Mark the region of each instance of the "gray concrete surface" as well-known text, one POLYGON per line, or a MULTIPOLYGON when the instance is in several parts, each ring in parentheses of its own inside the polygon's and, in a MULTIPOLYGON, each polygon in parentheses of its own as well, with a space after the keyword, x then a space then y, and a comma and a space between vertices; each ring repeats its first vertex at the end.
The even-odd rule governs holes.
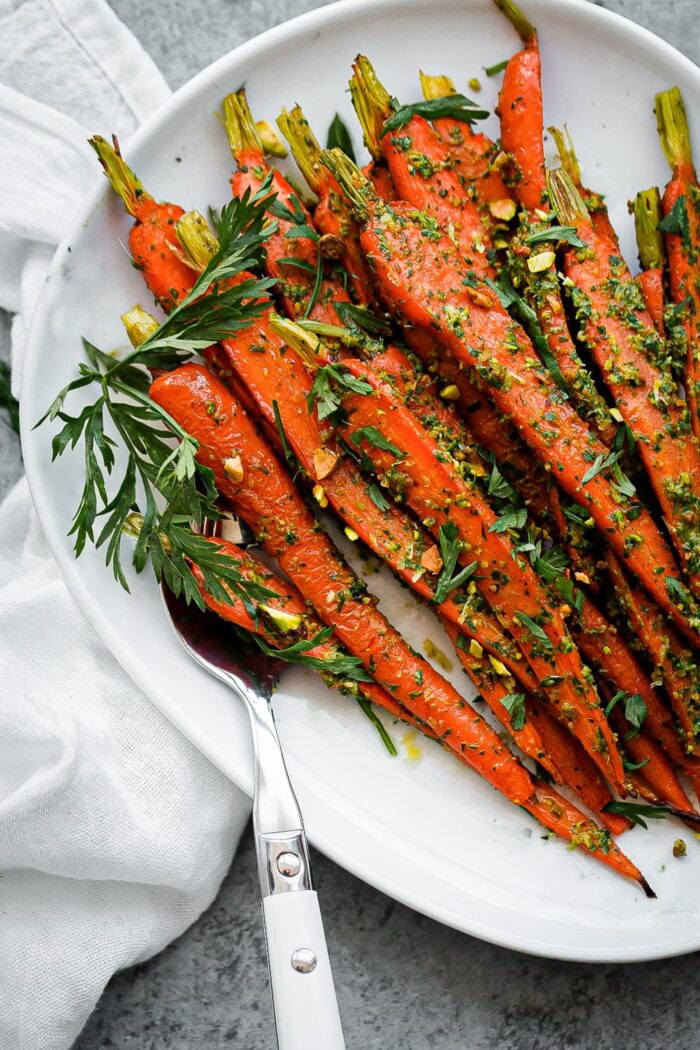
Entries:
MULTIPOLYGON (((700 976, 694 957, 636 966, 586 966, 538 960, 486 945, 441 926, 397 904, 362 883, 320 855, 313 854, 314 869, 324 911, 349 1050, 491 1050, 661 1050, 689 1050, 699 1044, 700 976)), ((73 1050, 182 1050, 229 1047, 239 1050, 272 1050, 274 1043, 251 833, 247 832, 232 870, 212 908, 177 942, 152 961, 114 978, 73 1050)), ((200 68, 245 39, 304 10, 321 5, 315 0, 198 0, 189 6, 175 0, 110 0, 114 8, 158 62, 171 86, 177 87, 200 68)), ((699 0, 606 0, 603 4, 651 28, 694 58, 700 60, 699 0)), ((0 423, 0 497, 21 469, 18 445, 10 431, 0 423)), ((5 322, 0 325, 0 355, 8 333, 5 322)))

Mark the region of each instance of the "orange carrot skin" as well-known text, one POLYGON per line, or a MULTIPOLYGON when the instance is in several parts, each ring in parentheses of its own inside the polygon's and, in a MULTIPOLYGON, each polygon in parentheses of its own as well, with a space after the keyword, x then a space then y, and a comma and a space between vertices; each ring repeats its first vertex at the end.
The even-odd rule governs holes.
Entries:
MULTIPOLYGON (((318 263, 319 244, 307 237, 288 237, 294 224, 285 218, 275 217, 279 229, 266 240, 266 273, 278 280, 281 301, 288 316, 294 319, 304 316, 314 288, 315 276, 306 267, 314 271, 318 263), (296 258, 302 263, 302 268, 282 260, 296 258)), ((290 184, 278 170, 269 168, 262 153, 251 149, 236 158, 240 167, 231 175, 231 185, 234 196, 242 196, 245 191, 256 192, 272 170, 272 190, 278 202, 293 210, 295 206, 302 211, 305 223, 313 228, 312 217, 290 184)), ((313 320, 324 323, 337 324, 338 319, 333 303, 340 301, 350 303, 350 298, 341 283, 325 274, 317 301, 308 316, 313 320)))
POLYGON ((638 515, 632 522, 621 516, 608 478, 602 470, 583 484, 583 478, 598 455, 604 458, 609 454, 563 398, 548 372, 537 365, 536 355, 522 329, 508 315, 489 288, 479 283, 446 236, 426 239, 405 204, 389 205, 368 198, 371 219, 361 235, 363 247, 372 260, 379 279, 381 292, 390 309, 408 322, 438 335, 444 346, 468 368, 477 370, 501 412, 513 420, 530 448, 564 490, 587 509, 594 522, 629 565, 641 577, 648 590, 695 644, 700 644, 700 637, 691 621, 672 603, 663 579, 668 576, 678 580, 678 571, 669 549, 647 511, 633 499, 628 505, 638 515), (641 536, 643 543, 627 541, 630 534, 641 536), (552 424, 545 429, 541 426, 545 418, 552 424))
POLYGON ((379 197, 386 201, 392 201, 397 199, 396 191, 388 167, 384 164, 371 160, 362 170, 363 174, 372 184, 379 197))
POLYGON ((523 207, 530 211, 547 206, 543 137, 542 132, 544 124, 541 87, 541 62, 537 38, 533 37, 529 45, 514 55, 505 69, 498 110, 501 120, 501 132, 503 148, 513 159, 517 175, 515 184, 516 194, 523 207))
POLYGON ((665 334, 663 272, 660 268, 656 267, 637 274, 636 280, 641 290, 645 306, 656 330, 662 338, 665 334))
POLYGON ((176 233, 175 225, 184 213, 184 209, 169 203, 159 203, 146 194, 140 198, 134 224, 129 235, 129 246, 135 264, 140 269, 158 304, 167 309, 184 296, 193 283, 193 271, 181 261, 176 252, 181 253, 181 248, 176 233))
MULTIPOLYGON (((529 757, 537 761, 556 779, 560 782, 560 777, 557 767, 545 748, 537 728, 531 720, 526 719, 524 726, 520 729, 514 728, 512 717, 500 701, 512 691, 502 679, 486 666, 483 658, 472 655, 469 650, 460 643, 460 632, 456 626, 441 618, 444 627, 454 646, 458 658, 463 668, 478 690, 482 698, 501 723, 505 725, 519 748, 529 757)), ((506 678, 506 683, 512 683, 512 679, 506 678)))
POLYGON ((361 581, 349 570, 325 533, 320 531, 286 473, 227 390, 200 365, 186 365, 157 379, 150 393, 199 442, 198 459, 213 470, 219 491, 257 534, 266 551, 275 556, 286 573, 350 652, 359 657, 378 683, 384 687, 415 716, 428 724, 446 745, 510 799, 520 804, 534 793, 532 779, 484 721, 428 663, 416 655, 378 611, 370 596, 356 597, 361 581), (241 457, 244 481, 234 484, 225 472, 224 463, 233 453, 241 457))
POLYGON ((536 727, 542 743, 556 765, 558 775, 554 779, 572 789, 585 805, 595 813, 612 834, 621 834, 630 827, 629 821, 620 815, 606 812, 604 808, 614 798, 597 766, 590 758, 580 743, 561 722, 551 716, 547 708, 538 702, 532 701, 527 707, 527 717, 536 727))
POLYGON ((698 682, 697 666, 692 653, 684 647, 677 634, 643 593, 633 586, 625 577, 620 562, 609 552, 607 558, 608 570, 620 603, 629 618, 634 631, 654 661, 662 677, 678 721, 687 738, 686 743, 688 753, 692 755, 695 751, 697 738, 700 733, 700 688, 698 682))
POLYGON ((636 284, 615 246, 597 234, 589 222, 582 220, 577 224, 577 232, 590 251, 568 251, 565 258, 565 272, 573 282, 571 293, 581 325, 581 332, 624 419, 636 438, 639 453, 662 509, 674 544, 689 573, 691 587, 700 594, 700 497, 695 488, 700 477, 700 450, 693 437, 688 414, 678 398, 674 380, 657 364, 664 352, 636 284))
POLYGON ((348 277, 348 287, 353 300, 361 306, 371 306, 376 305, 377 300, 372 273, 359 243, 359 229, 337 184, 329 173, 319 193, 319 201, 314 211, 313 220, 318 231, 323 235, 336 237, 342 242, 343 248, 341 260, 348 277))
POLYGON ((663 750, 649 735, 643 732, 635 736, 631 736, 622 712, 615 708, 612 713, 613 722, 624 742, 624 746, 634 763, 645 763, 637 772, 650 786, 660 799, 681 811, 691 814, 695 812, 674 771, 673 766, 663 750))
POLYGON ((480 593, 512 635, 539 678, 562 677, 546 692, 562 717, 567 720, 605 774, 624 792, 625 779, 615 742, 600 709, 597 696, 587 680, 577 652, 566 632, 561 615, 527 561, 518 557, 510 540, 503 534, 488 530, 498 519, 476 491, 469 488, 449 463, 440 462, 439 448, 410 412, 397 402, 390 391, 361 362, 347 362, 348 368, 375 388, 372 396, 349 395, 344 401, 348 419, 343 429, 349 442, 358 429, 371 425, 381 429, 382 435, 403 453, 399 461, 394 454, 363 442, 362 447, 386 482, 398 487, 398 493, 437 537, 441 526, 450 520, 456 527, 465 546, 460 559, 466 564, 476 561, 479 569, 473 578, 480 593), (538 622, 549 642, 543 647, 528 627, 514 615, 515 610, 538 622))
POLYGON ((678 766, 683 765, 685 758, 684 751, 675 726, 673 717, 647 675, 614 626, 603 616, 592 602, 585 600, 579 618, 580 628, 576 633, 576 642, 590 665, 605 680, 613 684, 613 692, 623 690, 629 695, 637 694, 642 697, 647 709, 644 727, 646 733, 654 738, 678 766))
POLYGON ((449 151, 429 123, 420 116, 413 116, 407 124, 393 132, 388 132, 381 140, 381 145, 398 197, 431 216, 444 228, 452 227, 464 258, 475 271, 486 274, 493 273, 486 252, 491 246, 490 235, 477 205, 471 200, 462 184, 449 151))
POLYGON ((534 798, 524 803, 523 807, 551 830, 582 850, 591 854, 621 874, 639 883, 647 896, 655 896, 639 870, 620 850, 618 846, 592 820, 580 820, 581 814, 561 795, 553 788, 539 782, 534 798))
MULTIPOLYGON (((223 553, 237 561, 243 576, 261 581, 267 589, 277 593, 279 600, 268 598, 265 604, 302 618, 305 638, 314 637, 323 627, 309 612, 307 604, 296 589, 269 570, 266 565, 248 552, 243 551, 231 542, 218 539, 214 541, 221 548, 223 553)), ((267 629, 261 616, 253 619, 242 601, 232 596, 231 604, 217 601, 205 588, 202 571, 192 562, 191 569, 198 582, 200 592, 208 609, 227 621, 248 631, 262 636, 270 647, 279 649, 291 643, 289 638, 267 629)), ((426 728, 415 720, 389 693, 373 682, 357 682, 357 692, 395 716, 426 732, 426 728)), ((324 659, 337 654, 338 646, 329 638, 306 652, 308 656, 324 659)))
POLYGON ((692 167, 683 165, 676 170, 664 193, 662 203, 664 215, 668 215, 681 197, 685 197, 685 206, 689 230, 688 245, 684 244, 682 234, 668 233, 664 234, 668 258, 671 296, 677 305, 690 298, 691 306, 685 323, 687 342, 684 382, 692 426, 696 438, 700 441, 700 420, 698 400, 700 396, 700 362, 698 358, 700 339, 700 289, 698 285, 698 268, 695 262, 691 263, 690 254, 697 254, 697 247, 700 243, 700 193, 695 172, 692 167))
POLYGON ((456 162, 458 174, 472 190, 477 201, 486 205, 497 200, 513 199, 513 190, 505 183, 501 171, 491 166, 497 147, 488 136, 481 132, 475 132, 468 123, 447 116, 433 121, 434 128, 456 162))

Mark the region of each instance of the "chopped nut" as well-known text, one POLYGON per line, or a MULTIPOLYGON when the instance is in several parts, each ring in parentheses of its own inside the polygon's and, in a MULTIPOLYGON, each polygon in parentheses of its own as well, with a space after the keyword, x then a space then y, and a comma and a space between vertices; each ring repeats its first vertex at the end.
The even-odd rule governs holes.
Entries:
POLYGON ((344 532, 348 539, 352 542, 357 541, 359 537, 357 533, 353 529, 348 526, 344 526, 344 532))
POLYGON ((465 289, 467 294, 475 305, 490 308, 493 306, 493 300, 489 294, 477 288, 473 288, 468 285, 465 289))
POLYGON ((575 571, 574 576, 577 581, 587 585, 591 583, 589 576, 585 572, 575 571))
POLYGON ((240 483, 243 479, 244 474, 241 456, 237 454, 226 459, 223 464, 226 475, 234 484, 240 483))
POLYGON ((531 273, 537 273, 542 272, 552 267, 556 258, 555 253, 551 251, 545 251, 538 254, 530 256, 527 261, 527 267, 531 273))
POLYGON ((454 401, 458 400, 460 395, 458 387, 454 384, 449 384, 439 391, 439 395, 443 400, 450 401, 454 401))
POLYGON ((478 78, 474 77, 468 80, 468 86, 472 91, 477 92, 481 90, 482 85, 478 78))
POLYGON ((488 206, 490 214, 496 219, 506 222, 510 222, 515 216, 517 210, 515 201, 510 198, 502 198, 491 201, 488 206))
POLYGON ((329 449, 324 447, 320 447, 313 453, 313 465, 317 480, 320 481, 329 476, 334 469, 338 461, 338 454, 329 449))
POLYGON ((440 555, 438 546, 434 544, 425 551, 421 558, 420 564, 427 572, 435 574, 439 573, 443 566, 443 561, 440 555))
POLYGON ((282 632, 286 633, 297 630, 301 626, 302 618, 299 614, 291 614, 279 609, 274 608, 268 605, 261 604, 260 607, 263 610, 282 632))
POLYGON ((328 501, 323 488, 320 484, 316 484, 313 488, 312 493, 321 508, 326 508, 328 505, 328 501))
POLYGON ((687 852, 686 844, 683 839, 679 838, 680 839, 675 840, 673 847, 673 856, 677 858, 686 856, 687 852))
POLYGON ((503 663, 492 655, 489 653, 489 661, 494 670, 498 675, 505 676, 510 676, 510 672, 503 663))
POLYGON ((256 121, 256 127, 264 152, 268 155, 282 158, 287 156, 287 150, 273 125, 269 122, 264 120, 256 121))
POLYGON ((342 256, 344 251, 344 245, 342 240, 334 234, 324 234, 320 239, 319 246, 323 259, 339 260, 342 256))
POLYGON ((470 639, 469 651, 470 655, 476 659, 482 659, 484 651, 482 646, 474 639, 470 639))

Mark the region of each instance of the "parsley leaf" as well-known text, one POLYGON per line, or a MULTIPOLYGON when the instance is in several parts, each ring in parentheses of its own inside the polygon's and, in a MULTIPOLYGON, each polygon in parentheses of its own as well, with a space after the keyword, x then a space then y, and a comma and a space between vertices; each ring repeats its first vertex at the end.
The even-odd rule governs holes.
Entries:
POLYGON ((443 565, 435 591, 435 601, 438 605, 445 601, 450 592, 459 586, 471 577, 475 571, 477 566, 476 562, 471 563, 454 575, 461 549, 458 530, 454 522, 449 521, 441 525, 439 531, 439 546, 443 565))
POLYGON ((680 581, 673 577, 666 576, 665 581, 666 589, 670 599, 674 602, 677 602, 689 608, 692 603, 690 597, 680 581))
POLYGON ((672 234, 676 234, 681 236, 684 247, 690 246, 690 229, 685 195, 680 195, 676 201, 671 210, 661 221, 658 225, 657 229, 661 232, 672 234))
POLYGON ((319 368, 316 372, 312 386, 307 398, 307 406, 310 413, 315 406, 319 422, 335 414, 340 409, 343 393, 347 391, 364 394, 371 393, 372 388, 365 380, 359 379, 341 365, 329 364, 319 368))
POLYGON ((524 527, 527 521, 528 512, 526 507, 521 507, 511 506, 492 523, 489 527, 489 532, 502 533, 511 528, 516 529, 524 527))
POLYGON ((486 110, 479 108, 476 103, 461 94, 455 94, 438 98, 420 101, 413 104, 402 105, 395 99, 391 99, 393 114, 385 122, 380 138, 385 136, 389 132, 401 128, 415 116, 421 116, 430 121, 445 117, 449 117, 472 124, 476 121, 487 118, 490 114, 486 110))
POLYGON ((575 227, 571 226, 561 226, 555 225, 548 228, 535 232, 524 238, 525 244, 534 245, 547 242, 565 242, 574 247, 581 248, 586 247, 578 235, 575 227))
POLYGON ((516 611, 513 616, 526 628, 530 634, 540 642, 545 649, 552 649, 552 643, 543 629, 534 619, 519 611, 516 611))
POLYGON ((635 824, 647 830, 648 826, 644 818, 661 820, 665 818, 667 814, 666 810, 660 807, 641 803, 617 801, 613 800, 603 807, 605 811, 618 814, 624 816, 635 824))
POLYGON ((591 466, 585 473, 582 479, 582 484, 585 485, 602 471, 616 463, 622 454, 619 450, 618 452, 610 452, 607 456, 602 453, 597 456, 591 466))
POLYGON ((376 482, 371 482, 366 489, 368 495, 372 501, 381 511, 387 511, 390 507, 390 503, 385 497, 380 487, 376 482))
POLYGON ((500 702, 510 716, 512 728, 517 731, 522 730, 526 722, 525 695, 522 693, 512 693, 500 698, 500 702))
POLYGON ((357 429, 352 434, 350 439, 358 448, 363 440, 373 447, 385 451, 390 452, 396 458, 404 458, 404 453, 396 446, 383 436, 375 426, 369 425, 357 429))

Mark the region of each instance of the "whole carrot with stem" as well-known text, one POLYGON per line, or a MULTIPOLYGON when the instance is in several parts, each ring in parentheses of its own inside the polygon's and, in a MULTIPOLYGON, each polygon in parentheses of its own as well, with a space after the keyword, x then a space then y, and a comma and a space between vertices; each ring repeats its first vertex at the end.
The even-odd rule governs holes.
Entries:
MULTIPOLYGON (((568 250, 564 258, 564 270, 571 283, 568 288, 580 327, 579 335, 588 348, 622 416, 637 442, 637 449, 662 510, 671 538, 696 593, 700 593, 700 452, 693 435, 687 406, 679 400, 675 381, 664 366, 667 351, 647 311, 638 286, 615 246, 593 226, 582 198, 564 171, 552 171, 550 182, 552 196, 561 219, 575 227, 586 251, 568 250)), ((623 504, 632 487, 618 486, 623 504)), ((671 586, 681 599, 684 589, 680 583, 671 586)))
POLYGON ((449 238, 441 234, 435 240, 426 238, 410 207, 380 201, 354 165, 340 151, 329 151, 323 156, 350 198, 363 225, 362 245, 373 261, 386 302, 396 315, 439 336, 445 348, 467 367, 474 370, 500 410, 514 421, 529 447, 570 497, 584 507, 603 535, 639 577, 658 603, 697 645, 700 640, 697 631, 700 620, 694 599, 686 592, 671 553, 647 510, 631 495, 622 512, 611 469, 615 461, 562 396, 549 372, 541 366, 523 330, 510 318, 491 289, 466 266, 449 238))
POLYGON ((661 146, 673 173, 663 195, 664 219, 662 225, 668 253, 671 297, 678 306, 683 306, 686 337, 686 352, 683 376, 692 429, 696 439, 700 440, 700 422, 698 404, 700 393, 700 300, 698 252, 700 248, 700 190, 693 161, 690 136, 682 94, 677 86, 656 96, 655 109, 661 146))
POLYGON ((354 63, 350 87, 352 99, 362 127, 366 145, 374 157, 382 157, 388 166, 397 195, 420 210, 427 235, 438 225, 451 228, 455 240, 469 265, 480 273, 492 273, 488 253, 492 245, 489 227, 461 180, 454 161, 438 133, 424 117, 405 111, 393 109, 391 97, 367 57, 359 54, 354 63))
POLYGON ((522 767, 485 722, 444 679, 410 649, 379 612, 357 578, 348 570, 324 533, 320 532, 285 472, 226 389, 201 366, 189 364, 158 378, 152 386, 152 397, 185 426, 199 443, 197 456, 211 468, 221 494, 258 535, 265 549, 271 553, 323 622, 329 624, 349 651, 360 658, 368 672, 420 721, 427 723, 442 743, 510 799, 531 812, 548 827, 640 883, 646 892, 651 892, 636 867, 611 843, 607 834, 554 791, 543 786, 522 767), (233 448, 241 460, 241 477, 226 470, 233 448))
POLYGON ((633 204, 636 237, 641 271, 636 278, 642 292, 645 305, 657 331, 661 337, 665 337, 664 314, 664 283, 665 253, 663 235, 658 228, 662 220, 662 210, 660 193, 656 186, 647 190, 641 191, 636 195, 633 204))
MULTIPOLYGON (((432 120, 432 124, 458 165, 457 170, 460 177, 473 193, 476 200, 487 213, 486 221, 496 234, 500 225, 509 223, 515 216, 516 208, 513 191, 504 179, 503 173, 507 165, 507 159, 500 147, 483 132, 478 132, 467 122, 451 116, 440 116, 432 120)), ((420 71, 421 86, 425 100, 448 98, 457 94, 453 81, 447 75, 431 76, 420 71)))
POLYGON ((551 359, 556 377, 567 392, 579 412, 606 445, 612 446, 616 433, 616 425, 607 405, 582 361, 569 332, 556 266, 556 246, 564 240, 573 238, 573 231, 551 224, 548 212, 550 204, 544 159, 544 129, 540 55, 536 31, 512 0, 496 0, 496 4, 507 16, 521 36, 525 46, 509 60, 505 70, 498 106, 503 146, 514 162, 517 176, 514 182, 514 192, 522 210, 518 229, 509 249, 509 272, 516 289, 522 292, 541 329, 542 346, 535 340, 536 347, 546 362, 551 359))
POLYGON ((355 302, 364 305, 376 305, 376 295, 373 288, 373 279, 367 262, 359 246, 359 233, 355 218, 333 176, 320 162, 321 148, 300 106, 296 105, 290 110, 283 109, 276 121, 288 143, 294 158, 309 187, 319 198, 313 215, 314 225, 321 235, 327 238, 335 238, 338 257, 348 275, 348 288, 355 302))

